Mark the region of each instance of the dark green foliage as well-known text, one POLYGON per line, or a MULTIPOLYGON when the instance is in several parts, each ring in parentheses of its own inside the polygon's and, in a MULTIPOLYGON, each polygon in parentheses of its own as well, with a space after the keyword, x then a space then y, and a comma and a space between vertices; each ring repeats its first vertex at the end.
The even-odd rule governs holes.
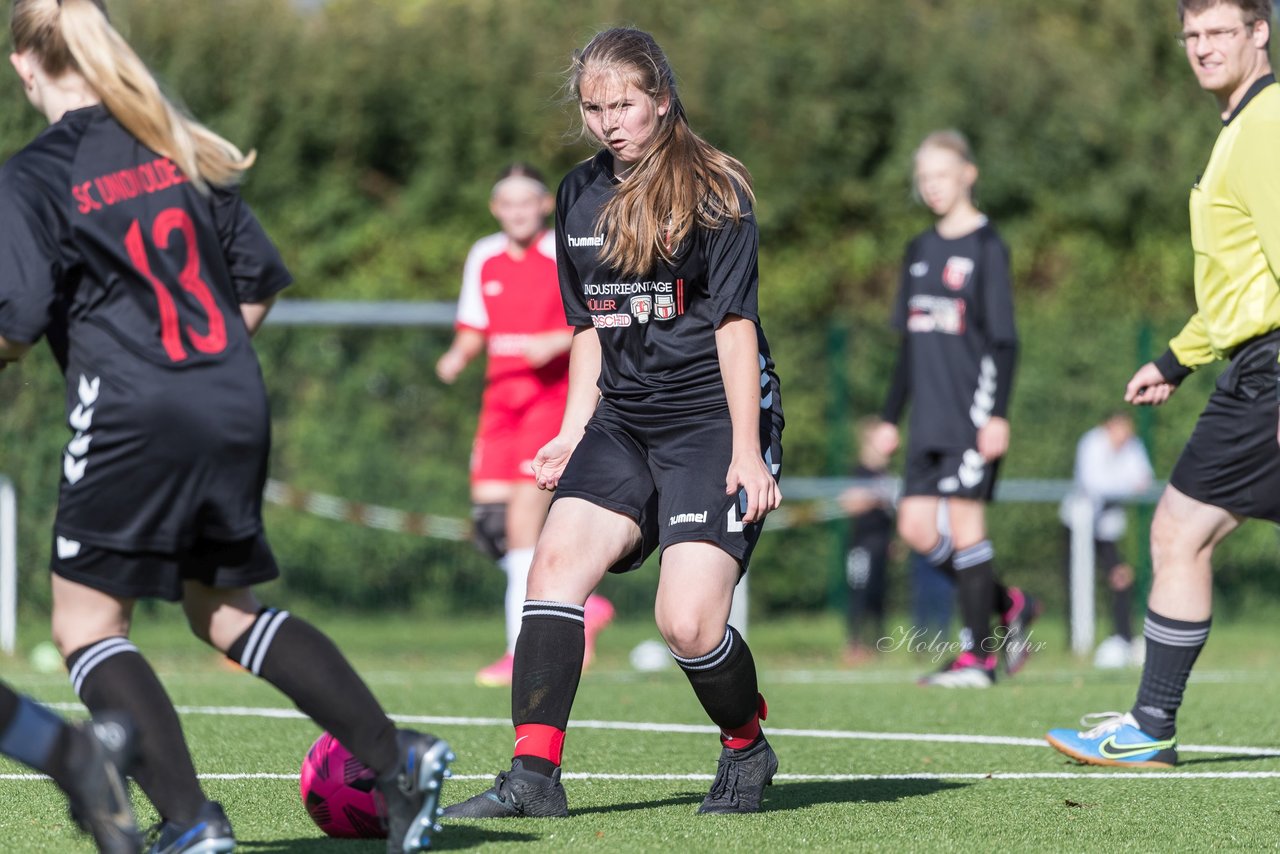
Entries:
MULTIPOLYGON (((1007 477, 1067 477, 1076 437, 1119 401, 1131 369, 1159 351, 1192 309, 1185 197, 1219 129, 1212 98, 1199 91, 1172 36, 1179 26, 1171 0, 903 0, 704 3, 522 0, 335 0, 323 5, 280 0, 114 0, 115 20, 171 91, 212 127, 260 156, 244 188, 299 278, 289 297, 312 299, 453 299, 469 242, 495 228, 485 206, 493 175, 510 159, 530 160, 555 177, 591 152, 576 137, 576 110, 563 102, 563 72, 571 52, 601 26, 625 22, 653 30, 672 60, 694 129, 744 161, 755 176, 762 235, 762 314, 784 381, 788 475, 839 474, 848 469, 854 452, 852 419, 879 409, 896 345, 885 324, 904 243, 930 219, 909 197, 910 154, 926 131, 953 125, 972 137, 982 171, 979 199, 1012 245, 1023 344, 1007 477), (1138 352, 1144 325, 1152 338, 1151 352, 1138 352), (842 334, 846 356, 832 364, 842 334)), ((458 516, 467 509, 466 459, 479 396, 479 370, 451 389, 434 380, 433 363, 447 343, 446 331, 287 330, 268 326, 258 339, 276 413, 273 477, 355 500, 458 516)), ((502 577, 464 544, 433 543, 275 511, 267 519, 288 578, 286 594, 360 605, 490 606, 502 577)), ((45 565, 63 432, 58 378, 44 352, 0 375, 0 470, 18 482, 23 506, 20 549, 27 601, 46 601, 45 565)), ((826 600, 836 549, 833 531, 818 529, 765 535, 754 571, 756 603, 764 608, 817 607, 826 600)), ((1052 507, 1002 505, 991 514, 1001 565, 1014 578, 1058 594, 1059 528, 1052 507)), ((1166 474, 1210 386, 1198 376, 1151 423, 1157 470, 1166 474)), ((1224 576, 1265 589, 1275 537, 1261 526, 1225 551, 1224 576)), ((0 75, 0 155, 18 150, 42 125, 11 75, 0 75)), ((609 584, 634 609, 650 595, 654 573, 609 584)))

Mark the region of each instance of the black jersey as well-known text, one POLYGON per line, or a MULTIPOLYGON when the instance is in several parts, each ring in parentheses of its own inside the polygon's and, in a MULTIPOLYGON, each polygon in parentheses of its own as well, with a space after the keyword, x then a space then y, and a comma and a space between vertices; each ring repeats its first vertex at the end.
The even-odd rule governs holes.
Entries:
POLYGON ((280 256, 235 190, 200 194, 172 162, 139 144, 101 105, 69 112, 0 168, 0 336, 28 344, 46 335, 67 379, 67 418, 74 435, 64 451, 57 531, 60 536, 118 550, 174 551, 200 538, 239 539, 258 533, 269 436, 266 393, 239 305, 264 301, 292 282, 280 256))
POLYGON ((892 537, 895 527, 894 517, 892 509, 892 487, 887 472, 883 469, 873 469, 859 462, 850 475, 855 479, 871 481, 871 485, 863 487, 876 498, 876 504, 850 518, 851 545, 855 546, 862 545, 872 541, 886 541, 892 537))
POLYGON ((965 236, 949 240, 932 228, 914 238, 908 247, 892 324, 904 335, 903 357, 907 360, 911 402, 910 441, 914 448, 965 449, 974 447, 977 431, 993 415, 1004 416, 1012 380, 1012 356, 1017 344, 1007 246, 988 222, 965 236))
POLYGON ((557 194, 556 229, 558 270, 567 321, 574 326, 595 325, 602 351, 599 385, 602 396, 626 414, 661 417, 696 416, 728 409, 717 353, 714 330, 729 314, 747 318, 756 324, 761 376, 762 408, 781 414, 778 380, 758 315, 758 233, 748 197, 739 194, 744 218, 717 229, 695 228, 671 263, 659 262, 647 276, 629 280, 600 260, 607 236, 598 230, 599 213, 616 188, 611 153, 601 152, 566 175, 557 194))

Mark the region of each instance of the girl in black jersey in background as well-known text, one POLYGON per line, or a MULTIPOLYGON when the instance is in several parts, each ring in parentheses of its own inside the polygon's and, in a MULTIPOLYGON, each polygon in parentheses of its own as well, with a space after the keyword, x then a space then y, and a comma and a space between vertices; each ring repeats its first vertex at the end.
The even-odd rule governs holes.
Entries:
POLYGON ((750 650, 727 621, 734 587, 745 569, 765 515, 778 506, 782 419, 778 385, 757 315, 757 233, 748 174, 742 164, 697 137, 688 126, 667 59, 650 35, 633 29, 613 29, 597 35, 572 61, 570 86, 590 135, 604 150, 565 177, 557 198, 557 257, 567 320, 574 325, 568 402, 561 432, 539 452, 535 464, 539 485, 557 492, 535 553, 514 664, 512 710, 516 736, 513 762, 491 789, 445 811, 457 817, 564 816, 568 802, 559 780, 562 745, 582 666, 584 603, 607 572, 636 568, 655 547, 662 549, 655 611, 658 627, 710 718, 720 727, 723 748, 715 781, 699 812, 755 812, 778 764, 759 726, 765 714, 750 650))
POLYGON ((1008 448, 1009 426, 1006 417, 1017 350, 1007 246, 971 199, 978 172, 965 138, 952 130, 930 134, 915 152, 915 185, 920 197, 938 218, 936 225, 909 243, 893 323, 903 334, 901 352, 881 424, 872 439, 885 455, 896 450, 900 438, 896 424, 909 396, 912 406, 903 495, 898 512, 898 529, 906 544, 938 566, 955 571, 962 620, 961 653, 938 672, 920 680, 925 684, 949 687, 989 687, 995 680, 997 653, 1003 650, 1007 672, 1016 672, 1026 660, 1026 627, 1037 608, 1020 590, 999 585, 994 576, 992 546, 986 538, 985 503, 992 499, 999 462, 1008 448), (950 520, 950 536, 939 533, 938 514, 942 497, 950 520), (989 619, 994 607, 1005 627, 992 635, 989 619))
POLYGON ((139 58, 109 23, 100 0, 14 0, 11 20, 12 62, 32 103, 52 125, 0 169, 0 357, 12 361, 46 335, 66 376, 68 420, 75 434, 64 450, 52 565, 53 633, 79 696, 90 710, 127 713, 140 733, 135 778, 162 817, 151 852, 230 852, 235 840, 223 810, 203 794, 172 703, 150 666, 127 637, 137 597, 180 598, 194 634, 277 687, 373 770, 388 804, 389 852, 421 851, 435 822, 436 794, 450 754, 446 743, 418 733, 398 731, 331 641, 306 621, 260 605, 249 587, 279 574, 262 529, 261 503, 270 439, 266 392, 250 338, 291 276, 234 185, 254 159, 173 108, 139 58))

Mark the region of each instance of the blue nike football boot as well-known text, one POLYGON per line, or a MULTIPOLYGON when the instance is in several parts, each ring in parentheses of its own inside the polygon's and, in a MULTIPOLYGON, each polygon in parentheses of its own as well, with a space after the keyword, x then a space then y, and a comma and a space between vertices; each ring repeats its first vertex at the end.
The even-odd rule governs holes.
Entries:
POLYGON ((1085 730, 1053 729, 1045 736, 1048 743, 1059 751, 1080 762, 1092 765, 1170 768, 1177 764, 1176 738, 1156 739, 1143 732, 1131 713, 1104 712, 1085 715, 1080 721, 1085 730))

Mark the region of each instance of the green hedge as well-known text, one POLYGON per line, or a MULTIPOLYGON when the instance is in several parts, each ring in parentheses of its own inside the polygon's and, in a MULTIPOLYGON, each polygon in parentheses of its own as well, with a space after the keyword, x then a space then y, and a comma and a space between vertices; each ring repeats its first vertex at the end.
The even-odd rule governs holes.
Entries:
MULTIPOLYGON (((557 176, 587 155, 561 88, 569 53, 599 27, 627 22, 652 30, 670 55, 695 129, 745 161, 756 178, 762 237, 762 312, 785 385, 787 474, 843 473, 853 455, 852 420, 879 407, 895 345, 885 325, 903 244, 930 219, 909 197, 910 152, 926 131, 953 125, 971 136, 981 164, 980 199, 1012 245, 1022 349, 1007 477, 1067 477, 1076 437, 1119 400, 1123 383, 1138 362, 1143 328, 1157 350, 1192 309, 1185 197, 1219 129, 1212 99, 1199 91, 1172 36, 1179 27, 1171 0, 901 0, 621 4, 615 0, 347 0, 297 5, 279 0, 114 0, 115 19, 167 86, 209 124, 260 155, 244 191, 280 244, 299 282, 289 296, 314 299, 452 299, 469 242, 494 228, 484 205, 496 169, 511 159, 531 160, 557 176)), ((274 477, 359 500, 456 515, 466 513, 465 458, 479 393, 477 371, 454 389, 438 385, 431 368, 447 332, 268 329, 258 339, 275 408, 274 477)), ((466 547, 373 532, 273 509, 268 520, 289 580, 279 595, 380 607, 431 602, 447 608, 492 602, 502 579, 466 547)), ((63 427, 58 380, 45 354, 0 375, 0 469, 18 481, 23 504, 20 550, 28 599, 40 606, 63 427)), ((826 599, 836 548, 832 529, 768 534, 756 563, 755 601, 764 609, 820 607, 826 599)), ((1051 508, 1000 506, 991 525, 1005 571, 1058 600, 1059 531, 1051 508)), ((1199 376, 1150 422, 1157 468, 1167 472, 1209 386, 1199 376)), ((1275 594, 1267 579, 1275 537, 1261 525, 1225 550, 1224 572, 1236 589, 1275 594)), ((16 150, 41 127, 13 78, 0 80, 11 109, 0 112, 0 154, 16 150)), ((614 584, 624 602, 641 608, 653 583, 652 574, 614 584)))

